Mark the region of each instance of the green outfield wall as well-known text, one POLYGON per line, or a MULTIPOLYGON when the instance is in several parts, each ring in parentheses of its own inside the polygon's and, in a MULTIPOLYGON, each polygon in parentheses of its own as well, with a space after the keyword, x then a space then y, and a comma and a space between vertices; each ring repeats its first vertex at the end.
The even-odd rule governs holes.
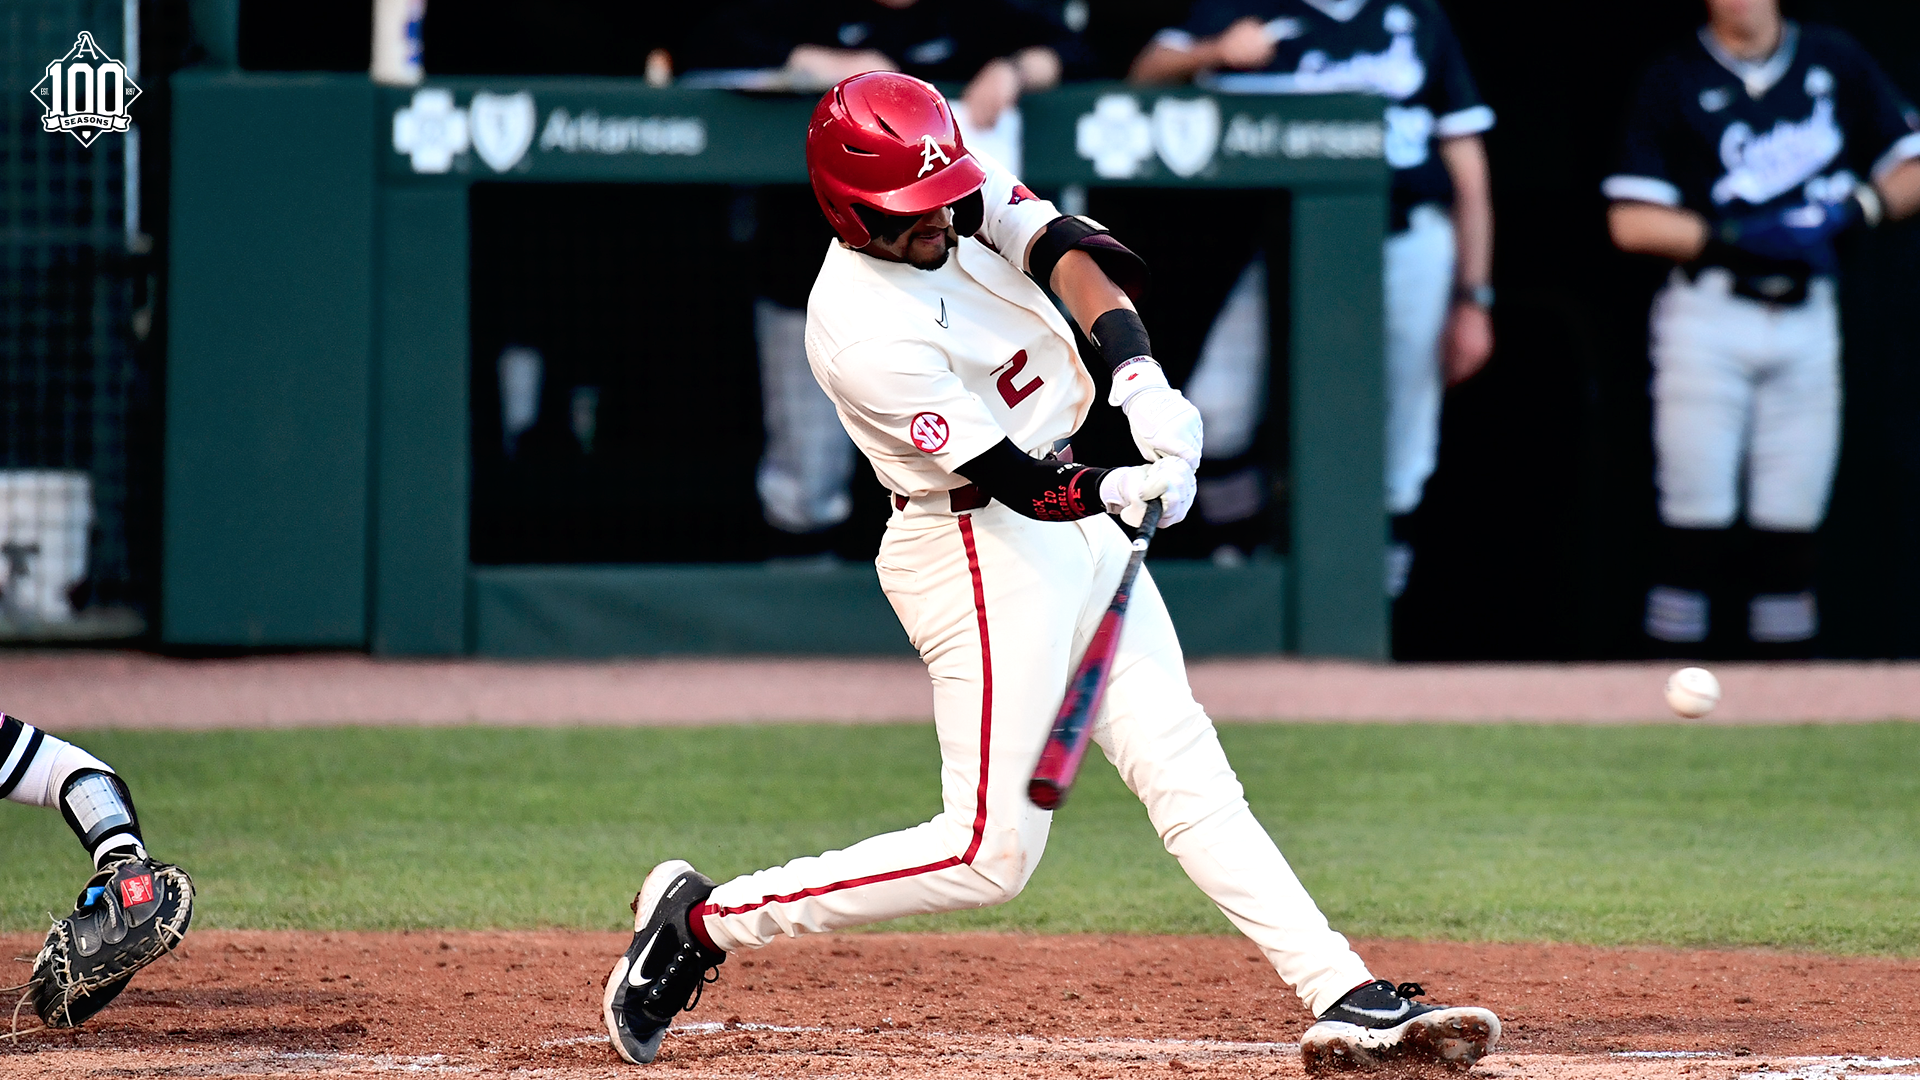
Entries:
MULTIPOLYGON (((174 646, 358 647, 389 655, 599 656, 713 652, 887 653, 908 648, 868 565, 811 572, 763 565, 473 566, 467 556, 470 485, 468 187, 478 181, 760 184, 804 182, 802 137, 812 98, 649 88, 629 80, 458 79, 407 90, 377 88, 361 77, 193 71, 175 77, 161 638, 174 646)), ((1272 380, 1270 415, 1284 416, 1288 437, 1274 460, 1288 495, 1288 557, 1232 569, 1164 561, 1151 564, 1189 652, 1385 657, 1381 248, 1388 190, 1378 103, 1366 99, 1234 97, 1089 84, 1026 98, 1025 180, 1034 185, 1287 189, 1291 193, 1291 314, 1273 355, 1287 357, 1286 378, 1272 380)))

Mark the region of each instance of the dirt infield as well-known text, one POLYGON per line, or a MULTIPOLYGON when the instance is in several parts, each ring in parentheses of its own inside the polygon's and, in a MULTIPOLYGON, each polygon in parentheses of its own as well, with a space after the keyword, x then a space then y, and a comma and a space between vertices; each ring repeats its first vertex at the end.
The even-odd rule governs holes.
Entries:
MULTIPOLYGON (((258 728, 355 724, 672 725, 789 721, 878 722, 931 718, 933 694, 924 669, 916 659, 718 658, 588 662, 396 661, 345 653, 187 660, 134 652, 0 652, 0 708, 57 733, 96 728, 258 728)), ((1194 662, 1189 672, 1196 695, 1214 717, 1225 720, 1519 721, 1561 723, 1674 723, 1660 695, 1672 663, 1408 665, 1264 658, 1194 662)), ((1709 723, 1851 722, 1920 717, 1920 663, 1806 663, 1716 665, 1726 696, 1709 723)))
MULTIPOLYGON (((1309 1017, 1242 938, 853 934, 808 938, 733 957, 696 1011, 684 1016, 651 1071, 686 1077, 1023 1077, 1050 1080, 1190 1075, 1236 1078, 1300 1076, 1295 1042, 1309 1017)), ((355 933, 203 931, 141 977, 111 1008, 77 1032, 34 1032, 0 1044, 0 1078, 443 1074, 572 1078, 646 1075, 615 1060, 599 1025, 600 986, 625 937, 601 933, 355 933)), ((1762 952, 1699 952, 1522 945, 1468 946, 1382 941, 1359 945, 1378 974, 1422 983, 1436 999, 1494 1007, 1508 1025, 1502 1046, 1474 1075, 1544 1080, 1883 1077, 1920 1075, 1920 964, 1762 952)), ((10 956, 32 951, 34 939, 8 934, 0 942, 10 956)))

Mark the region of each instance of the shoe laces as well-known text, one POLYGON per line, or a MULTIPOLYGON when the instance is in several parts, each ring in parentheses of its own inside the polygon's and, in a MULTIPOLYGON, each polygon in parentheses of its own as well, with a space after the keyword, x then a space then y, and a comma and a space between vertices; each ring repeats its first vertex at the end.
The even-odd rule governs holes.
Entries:
POLYGON ((718 981, 718 969, 726 954, 715 960, 708 959, 709 953, 696 942, 683 939, 666 966, 647 993, 649 1004, 658 1006, 670 994, 686 1001, 669 1012, 692 1011, 703 997, 704 986, 718 981))
POLYGON ((1427 995, 1425 989, 1417 982, 1403 982, 1394 988, 1394 993, 1399 997, 1410 1000, 1414 998, 1427 995))

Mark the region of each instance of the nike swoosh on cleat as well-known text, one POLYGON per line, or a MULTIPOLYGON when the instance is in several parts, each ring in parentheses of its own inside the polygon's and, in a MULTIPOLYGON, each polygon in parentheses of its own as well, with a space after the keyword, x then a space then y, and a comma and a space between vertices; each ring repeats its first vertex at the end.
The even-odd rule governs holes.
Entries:
POLYGON ((646 959, 659 936, 657 931, 643 949, 630 968, 627 978, 628 986, 641 987, 652 981, 650 978, 642 977, 641 973, 646 959))
POLYGON ((1410 1003, 1403 1001, 1396 1010, 1381 1010, 1360 1008, 1348 1005, 1347 1011, 1360 1015, 1381 1020, 1394 1020, 1405 1016, 1411 1009, 1410 1003))

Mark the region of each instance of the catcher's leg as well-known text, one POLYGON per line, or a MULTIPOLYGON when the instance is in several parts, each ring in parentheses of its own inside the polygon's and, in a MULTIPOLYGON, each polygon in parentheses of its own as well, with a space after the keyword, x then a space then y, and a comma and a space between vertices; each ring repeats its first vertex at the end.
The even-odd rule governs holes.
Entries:
POLYGON ((68 916, 55 922, 35 962, 30 980, 22 988, 47 1027, 75 1027, 115 998, 133 974, 175 947, 190 923, 193 891, 189 877, 180 868, 149 859, 142 844, 138 820, 127 785, 102 761, 68 743, 13 718, 0 715, 0 796, 31 805, 57 807, 97 866, 68 916))
POLYGON ((142 852, 137 820, 124 783, 105 763, 77 747, 17 719, 0 715, 0 796, 23 804, 59 808, 97 867, 142 852))

